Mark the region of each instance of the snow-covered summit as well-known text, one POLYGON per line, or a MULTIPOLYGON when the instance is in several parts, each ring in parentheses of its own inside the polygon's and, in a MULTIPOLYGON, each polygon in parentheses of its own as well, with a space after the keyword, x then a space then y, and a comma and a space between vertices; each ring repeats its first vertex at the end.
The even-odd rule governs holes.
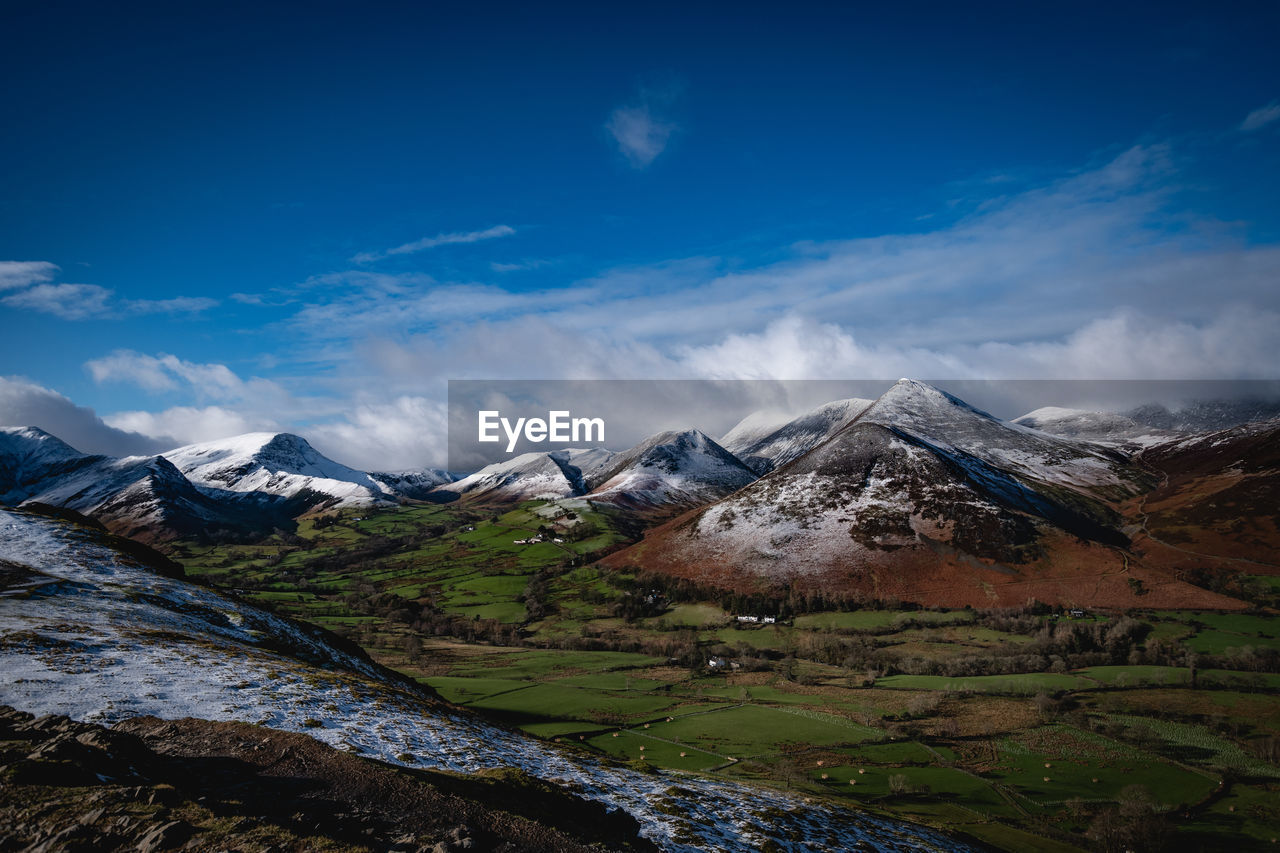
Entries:
POLYGON ((137 456, 120 458, 83 454, 47 432, 35 427, 0 427, 0 504, 13 505, 33 502, 68 508, 96 518, 116 532, 146 540, 162 539, 176 534, 193 535, 204 529, 213 529, 239 523, 207 496, 199 492, 170 461, 160 456, 137 456))
POLYGON ((968 419, 978 418, 993 422, 1000 423, 998 419, 951 394, 921 381, 909 379, 901 379, 864 410, 858 420, 886 425, 895 424, 910 424, 922 429, 930 426, 940 429, 951 427, 968 419))
POLYGON ((323 456, 304 439, 291 433, 247 433, 224 439, 187 445, 162 454, 195 484, 207 490, 243 493, 257 493, 292 499, 305 491, 333 497, 339 506, 370 504, 387 500, 387 487, 367 473, 356 470, 323 456))
POLYGON ((458 478, 450 472, 443 469, 433 468, 393 472, 369 472, 369 477, 389 494, 418 499, 426 498, 440 486, 453 482, 458 478))
POLYGON ((1137 474, 1128 468, 1127 461, 1120 453, 1091 443, 1051 435, 1022 424, 1002 420, 946 392, 920 381, 904 379, 895 384, 857 418, 857 423, 875 424, 899 431, 925 442, 942 452, 963 454, 1023 477, 1085 491, 1102 488, 1132 491, 1138 487, 1137 474))
POLYGON ((36 427, 24 426, 0 427, 0 502, 13 502, 29 497, 26 491, 58 470, 68 470, 84 463, 91 458, 56 437, 36 427))

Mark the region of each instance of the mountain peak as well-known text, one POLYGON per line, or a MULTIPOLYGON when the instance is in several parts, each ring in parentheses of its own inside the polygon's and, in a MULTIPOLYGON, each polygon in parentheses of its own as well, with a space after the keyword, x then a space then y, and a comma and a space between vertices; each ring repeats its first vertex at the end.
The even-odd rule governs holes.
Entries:
POLYGON ((989 421, 1000 422, 997 418, 949 393, 919 380, 900 379, 869 406, 858 420, 891 425, 900 425, 904 422, 929 422, 935 426, 954 419, 976 416, 989 421))
POLYGON ((37 427, 29 426, 0 427, 0 495, 8 494, 23 484, 30 486, 55 471, 90 462, 101 457, 82 453, 55 436, 37 427))
POLYGON ((303 438, 291 433, 257 432, 206 442, 192 444, 167 452, 163 455, 197 485, 232 492, 259 492, 289 498, 306 491, 319 493, 337 499, 340 504, 360 504, 384 500, 384 486, 374 481, 367 473, 356 470, 323 456, 303 438))
POLYGON ((0 427, 0 435, 4 435, 9 439, 8 443, 40 444, 45 447, 67 452, 67 455, 78 456, 83 456, 83 454, 55 435, 47 432, 39 427, 0 427))
POLYGON ((652 436, 613 458, 608 470, 602 470, 592 484, 591 498, 629 506, 650 508, 698 505, 728 494, 755 480, 756 474, 733 454, 698 429, 664 431, 652 436))

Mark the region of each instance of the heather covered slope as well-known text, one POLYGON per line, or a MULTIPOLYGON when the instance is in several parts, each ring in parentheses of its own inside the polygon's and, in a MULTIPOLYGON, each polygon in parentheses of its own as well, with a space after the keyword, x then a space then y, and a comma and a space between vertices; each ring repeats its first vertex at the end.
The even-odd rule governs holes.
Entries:
POLYGON ((1162 478, 1158 487, 1126 507, 1133 521, 1135 546, 1149 561, 1183 573, 1205 572, 1204 583, 1225 570, 1246 570, 1258 574, 1280 574, 1280 420, 1271 420, 1183 438, 1145 449, 1136 459, 1162 478))

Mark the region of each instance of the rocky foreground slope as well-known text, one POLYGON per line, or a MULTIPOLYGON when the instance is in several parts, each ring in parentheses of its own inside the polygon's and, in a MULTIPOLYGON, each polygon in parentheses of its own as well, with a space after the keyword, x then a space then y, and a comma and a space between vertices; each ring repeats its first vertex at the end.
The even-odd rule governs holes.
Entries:
POLYGON ((106 727, 51 714, 39 717, 0 705, 0 760, 4 781, 0 794, 0 826, 5 827, 2 847, 40 853, 74 850, 110 851, 314 849, 430 853, 469 849, 511 853, 582 853, 606 850, 654 851, 654 845, 639 836, 636 820, 516 771, 497 771, 472 777, 396 767, 351 755, 306 736, 240 723, 136 717, 106 727))

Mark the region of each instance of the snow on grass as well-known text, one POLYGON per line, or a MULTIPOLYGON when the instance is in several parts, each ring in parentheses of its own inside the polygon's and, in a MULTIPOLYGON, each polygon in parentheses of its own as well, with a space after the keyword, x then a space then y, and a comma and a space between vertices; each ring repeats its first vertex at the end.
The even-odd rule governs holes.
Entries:
POLYGON ((645 834, 666 851, 754 850, 771 841, 781 851, 827 851, 864 849, 914 851, 963 850, 963 846, 928 829, 861 814, 830 804, 674 772, 643 773, 609 765, 580 754, 565 751, 430 702, 370 664, 323 643, 284 620, 192 584, 157 576, 95 542, 78 528, 45 519, 0 510, 0 557, 29 568, 32 576, 0 593, 0 701, 33 713, 61 713, 79 719, 105 723, 140 714, 245 721, 310 735, 334 746, 391 763, 466 772, 511 765, 637 816, 645 834))

